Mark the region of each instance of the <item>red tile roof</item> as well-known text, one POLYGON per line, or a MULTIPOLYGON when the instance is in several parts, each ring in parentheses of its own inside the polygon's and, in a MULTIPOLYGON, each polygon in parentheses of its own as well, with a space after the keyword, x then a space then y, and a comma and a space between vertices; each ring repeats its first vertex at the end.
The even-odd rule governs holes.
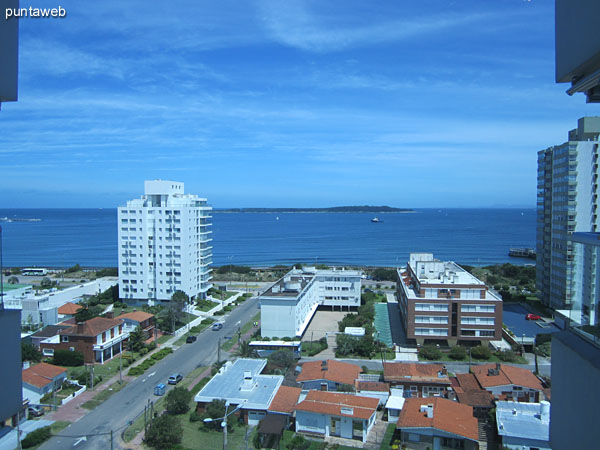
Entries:
POLYGON ((475 366, 470 369, 483 389, 491 387, 509 385, 514 385, 542 391, 543 387, 539 379, 529 370, 522 368, 501 364, 497 375, 490 375, 488 371, 496 369, 496 364, 486 364, 475 366))
POLYGON ((154 317, 154 315, 143 311, 134 311, 117 316, 116 319, 129 319, 140 323, 145 321, 154 317))
POLYGON ((388 382, 392 381, 397 382, 419 382, 436 383, 450 385, 450 380, 446 374, 441 375, 444 369, 444 365, 438 364, 414 363, 384 363, 384 380, 388 382))
POLYGON ((58 308, 57 313, 63 315, 73 315, 83 308, 82 306, 71 302, 67 302, 58 308))
POLYGON ((306 398, 296 406, 295 410, 298 410, 322 414, 337 416, 345 416, 368 420, 376 411, 379 401, 377 398, 364 397, 350 394, 333 393, 333 392, 310 390, 306 398), (342 408, 348 408, 347 411, 342 412, 342 408))
POLYGON ((302 370, 295 380, 299 382, 317 380, 323 379, 339 383, 353 385, 358 376, 363 371, 359 366, 334 360, 327 360, 326 364, 322 364, 326 361, 315 361, 305 362, 302 366, 302 370))
POLYGON ((478 441, 478 423, 477 419, 473 417, 473 408, 447 399, 436 397, 432 398, 409 398, 405 400, 404 406, 400 413, 397 425, 397 428, 403 429, 408 428, 432 428, 457 435, 474 441, 478 441), (433 404, 433 418, 427 418, 427 412, 420 411, 422 405, 426 405, 433 404))
POLYGON ((300 388, 285 386, 281 385, 270 405, 268 409, 270 411, 280 412, 284 413, 291 414, 296 406, 301 392, 300 388))
POLYGON ((385 392, 389 392, 389 384, 384 382, 380 382, 362 381, 356 380, 355 385, 357 391, 370 391, 385 392))
POLYGON ((101 317, 95 317, 83 323, 82 331, 78 331, 78 323, 74 326, 59 332, 60 335, 73 335, 94 337, 105 331, 123 324, 122 320, 118 319, 112 319, 101 317))
POLYGON ((67 369, 42 362, 38 364, 22 371, 22 378, 25 383, 39 387, 43 387, 51 383, 53 379, 67 371, 67 369))

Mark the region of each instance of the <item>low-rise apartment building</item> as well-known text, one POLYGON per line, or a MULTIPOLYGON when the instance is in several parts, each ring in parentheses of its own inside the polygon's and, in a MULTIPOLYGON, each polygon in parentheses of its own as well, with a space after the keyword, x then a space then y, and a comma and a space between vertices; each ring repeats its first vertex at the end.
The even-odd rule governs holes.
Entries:
POLYGON ((261 312, 261 337, 301 337, 317 309, 321 306, 341 310, 355 310, 360 306, 361 286, 361 278, 362 272, 355 270, 334 269, 322 270, 311 267, 304 267, 300 269, 293 269, 282 278, 275 283, 259 297, 261 312))
POLYGON ((501 340, 502 332, 502 298, 491 290, 481 281, 455 263, 436 260, 432 253, 411 253, 408 265, 397 270, 398 279, 397 288, 401 316, 408 339, 422 345, 427 340, 445 341, 450 345, 455 345, 460 341, 486 341, 501 340))

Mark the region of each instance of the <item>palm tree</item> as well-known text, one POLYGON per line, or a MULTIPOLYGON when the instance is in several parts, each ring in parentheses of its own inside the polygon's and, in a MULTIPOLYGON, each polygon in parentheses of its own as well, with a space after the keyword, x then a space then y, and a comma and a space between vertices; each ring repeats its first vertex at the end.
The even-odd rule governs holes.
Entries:
POLYGON ((258 357, 258 355, 256 351, 250 346, 250 342, 248 341, 242 341, 239 345, 235 353, 236 356, 242 357, 253 358, 258 357))

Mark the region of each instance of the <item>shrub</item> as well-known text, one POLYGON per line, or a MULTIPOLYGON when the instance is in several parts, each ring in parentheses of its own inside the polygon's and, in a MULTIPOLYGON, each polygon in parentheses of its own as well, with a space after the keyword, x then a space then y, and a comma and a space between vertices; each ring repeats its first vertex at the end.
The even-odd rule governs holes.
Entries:
POLYGON ((194 410, 190 413, 189 417, 189 421, 192 422, 197 422, 201 420, 202 420, 202 418, 200 414, 195 410, 194 410))
POLYGON ((489 347, 482 345, 478 345, 480 346, 476 346, 471 349, 471 354, 474 358, 483 360, 484 359, 488 359, 492 356, 492 352, 489 347))
POLYGON ((30 448, 38 445, 48 440, 51 436, 51 429, 50 425, 45 427, 39 428, 27 434, 27 435, 21 442, 22 448, 30 448))
POLYGON ((171 448, 181 442, 183 434, 183 430, 179 421, 176 417, 164 414, 158 417, 152 421, 144 439, 144 443, 152 448, 163 449, 171 448))
POLYGON ((224 315, 225 313, 225 311, 223 310, 219 310, 215 312, 214 311, 213 315, 218 316, 224 315))
POLYGON ((140 368, 142 367, 137 366, 135 367, 130 368, 127 374, 129 376, 138 376, 144 373, 144 369, 140 368))
POLYGON ((72 367, 81 366, 84 364, 84 357, 82 352, 78 351, 73 351, 58 349, 56 349, 54 353, 53 362, 55 365, 72 367))
POLYGON ((457 360, 461 360, 466 358, 467 354, 467 350, 463 347, 458 345, 450 349, 448 356, 452 359, 457 360))
POLYGON ((149 351, 155 350, 157 348, 157 344, 156 341, 152 341, 147 347, 149 351))
POLYGON ((517 359, 517 355, 511 350, 505 350, 503 351, 499 351, 495 353, 501 361, 506 362, 515 362, 517 359))
POLYGON ((180 387, 176 387, 168 392, 166 399, 166 409, 169 414, 183 414, 189 411, 190 406, 191 394, 186 388, 180 387))
POLYGON ((428 360, 437 360, 441 359, 441 352, 436 346, 432 345, 424 345, 420 350, 420 352, 421 356, 428 360))

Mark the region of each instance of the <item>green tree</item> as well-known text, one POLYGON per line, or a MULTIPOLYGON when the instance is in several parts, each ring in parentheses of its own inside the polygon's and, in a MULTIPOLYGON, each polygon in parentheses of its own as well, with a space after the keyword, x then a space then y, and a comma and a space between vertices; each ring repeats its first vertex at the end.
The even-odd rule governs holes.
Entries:
POLYGON ((84 364, 84 356, 82 352, 78 351, 72 351, 59 349, 55 349, 52 363, 59 366, 67 366, 71 367, 80 366, 84 364))
POLYGON ((461 360, 466 358, 467 354, 467 350, 463 347, 459 345, 455 345, 457 346, 452 347, 448 355, 451 359, 457 360, 461 360))
POLYGON ((441 359, 441 353, 439 349, 435 346, 433 345, 424 345, 420 350, 419 354, 425 358, 425 359, 430 360, 437 360, 441 359))
POLYGON ((102 313, 104 309, 100 306, 94 305, 96 306, 89 306, 86 304, 82 304, 83 308, 78 311, 75 315, 76 322, 84 322, 98 316, 102 313))
POLYGON ((17 284, 18 284, 19 280, 18 277, 14 276, 12 276, 8 278, 7 283, 12 285, 17 284))
POLYGON ((144 333, 140 326, 137 326, 134 331, 131 332, 129 336, 129 347, 131 351, 139 352, 145 345, 145 340, 146 338, 144 333))
POLYGON ((295 363, 296 360, 294 356, 292 351, 288 350, 279 350, 270 354, 268 358, 268 362, 272 365, 277 367, 283 370, 286 370, 295 363))
POLYGON ((236 356, 248 358, 254 358, 258 356, 256 350, 255 350, 250 346, 250 342, 248 341, 242 341, 239 345, 235 353, 236 356))
POLYGON ((75 264, 75 265, 71 267, 66 269, 65 272, 66 273, 73 273, 78 272, 81 270, 81 266, 79 264, 75 264))
POLYGON ((167 449, 180 443, 182 439, 183 430, 179 419, 174 416, 166 414, 163 414, 152 421, 144 439, 145 444, 155 449, 167 449))
POLYGON ((40 282, 40 286, 46 288, 51 287, 53 283, 52 282, 49 277, 44 277, 40 282))
MULTIPOLYGON (((217 431, 222 429, 221 426, 221 422, 226 413, 226 408, 228 412, 232 411, 235 408, 231 406, 227 409, 226 405, 226 401, 223 399, 216 399, 205 405, 205 412, 201 415, 203 420, 206 418, 214 419, 209 422, 203 422, 203 428, 217 431)), ((227 418, 227 425, 228 431, 232 431, 236 420, 234 413, 227 418)))
POLYGON ((21 346, 22 354, 22 361, 26 361, 37 362, 41 361, 42 355, 35 347, 35 346, 29 343, 22 342, 21 346))
POLYGON ((303 435, 295 434, 293 438, 286 446, 287 450, 307 450, 310 446, 310 442, 305 439, 303 435))
POLYGON ((166 402, 166 409, 169 414, 183 414, 189 411, 190 407, 190 402, 192 395, 190 391, 183 387, 176 387, 167 393, 166 402))
POLYGON ((482 345, 478 345, 480 346, 476 346, 471 349, 471 354, 473 358, 484 360, 484 359, 488 359, 492 356, 492 352, 489 347, 482 345))

